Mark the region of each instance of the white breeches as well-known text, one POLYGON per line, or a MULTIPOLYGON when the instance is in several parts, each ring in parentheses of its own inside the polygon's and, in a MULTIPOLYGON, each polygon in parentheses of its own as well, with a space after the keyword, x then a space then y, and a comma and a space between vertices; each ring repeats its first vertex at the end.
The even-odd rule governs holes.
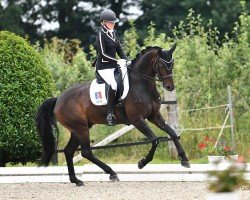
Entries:
POLYGON ((100 75, 108 85, 111 85, 111 87, 113 90, 117 90, 117 84, 115 80, 114 74, 115 68, 112 68, 108 69, 98 70, 98 72, 100 75))

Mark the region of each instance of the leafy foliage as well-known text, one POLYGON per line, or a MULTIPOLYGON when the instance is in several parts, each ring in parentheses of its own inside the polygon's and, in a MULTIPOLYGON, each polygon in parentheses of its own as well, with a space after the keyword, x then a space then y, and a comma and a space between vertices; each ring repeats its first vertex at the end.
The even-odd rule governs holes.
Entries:
POLYGON ((41 52, 45 60, 46 65, 47 65, 52 73, 54 84, 56 88, 56 93, 59 94, 71 86, 78 83, 90 81, 94 78, 94 71, 91 67, 91 62, 87 59, 86 55, 83 51, 79 46, 79 41, 65 40, 61 40, 57 38, 53 38, 50 42, 46 42, 44 48, 41 52))
MULTIPOLYGON (((249 104, 250 100, 250 96, 248 87, 249 83, 249 69, 250 63, 249 54, 250 48, 247 36, 247 30, 249 26, 249 15, 243 13, 240 17, 240 26, 236 25, 235 30, 238 35, 229 40, 226 35, 223 43, 219 46, 217 29, 212 27, 209 23, 207 32, 205 27, 200 26, 198 22, 199 18, 195 18, 188 16, 187 22, 179 25, 177 32, 176 38, 178 45, 178 51, 176 51, 176 65, 175 71, 177 79, 176 80, 178 98, 180 103, 181 109, 190 109, 200 107, 224 104, 227 100, 226 95, 226 89, 227 85, 231 85, 233 89, 234 101, 234 109, 238 136, 238 146, 242 146, 241 143, 246 143, 244 148, 236 149, 238 154, 246 155, 247 147, 250 143, 249 136, 245 135, 245 130, 250 129, 249 124, 247 129, 240 128, 242 115, 249 116, 249 110, 242 105, 242 99, 246 100, 244 104, 249 104), (191 27, 190 23, 194 25, 196 20, 196 25, 191 29, 187 27, 191 27), (243 142, 243 137, 247 138, 243 142), (240 93, 241 98, 238 97, 240 93)), ((225 117, 224 112, 216 112, 212 115, 208 112, 198 116, 193 112, 186 116, 181 116, 181 124, 186 124, 187 119, 190 118, 190 125, 193 126, 196 122, 200 123, 204 122, 205 127, 210 124, 214 125, 219 122, 222 124, 225 117), (211 119, 216 122, 211 123, 211 119)), ((203 131, 205 135, 217 134, 210 131, 203 131)), ((187 138, 183 143, 187 142, 192 149, 192 144, 187 138)), ((197 141, 198 136, 192 136, 197 141)), ((195 148, 193 153, 198 150, 195 148)), ((228 133, 225 129, 224 133, 228 133)))
MULTIPOLYGON (((215 1, 207 0, 209 1, 199 0, 170 0, 166 1, 162 0, 144 0, 140 2, 143 13, 136 21, 137 29, 146 29, 148 24, 152 21, 155 23, 156 31, 166 33, 171 36, 173 27, 178 25, 180 21, 183 21, 189 12, 188 11, 191 7, 197 13, 201 14, 204 24, 208 23, 210 19, 214 22, 216 27, 218 27, 221 32, 220 36, 222 37, 227 32, 231 32, 233 27, 233 23, 235 22, 242 11, 241 6, 239 0, 225 0, 215 1)), ((249 10, 249 1, 247 7, 249 10)))
POLYGON ((130 29, 125 31, 124 34, 124 50, 126 53, 130 58, 131 59, 135 58, 135 57, 139 50, 139 46, 137 40, 138 40, 138 36, 137 31, 134 25, 134 21, 130 21, 130 25, 131 27, 130 29))
POLYGON ((40 147, 37 136, 34 121, 35 113, 37 108, 43 100, 52 95, 52 84, 51 75, 41 57, 24 39, 6 31, 1 31, 0 35, 0 92, 0 165, 2 166, 9 162, 16 164, 20 162, 24 164, 29 161, 34 162, 40 153, 40 147))
POLYGON ((233 151, 231 147, 227 146, 224 144, 225 142, 221 140, 217 143, 216 142, 215 139, 207 136, 207 138, 206 136, 200 144, 199 142, 199 150, 201 150, 202 154, 204 154, 206 156, 224 156, 229 157, 230 155, 234 155, 236 154, 235 151, 233 151), (216 144, 216 147, 215 145, 216 144))
POLYGON ((211 177, 212 177, 216 178, 216 180, 209 183, 209 190, 213 191, 214 192, 231 192, 238 188, 244 188, 249 189, 250 185, 250 183, 245 179, 244 174, 246 170, 246 164, 244 163, 242 163, 237 165, 235 164, 231 164, 228 168, 223 170, 219 170, 219 168, 217 165, 218 169, 216 170, 208 171, 208 175, 211 177))

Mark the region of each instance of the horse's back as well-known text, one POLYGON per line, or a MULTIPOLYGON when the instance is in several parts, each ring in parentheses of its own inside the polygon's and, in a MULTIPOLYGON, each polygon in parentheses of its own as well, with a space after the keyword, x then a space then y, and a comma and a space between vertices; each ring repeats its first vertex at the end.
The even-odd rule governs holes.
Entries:
POLYGON ((90 83, 81 83, 83 84, 78 84, 71 87, 67 89, 58 97, 58 101, 62 100, 64 101, 68 99, 74 100, 70 98, 72 98, 72 97, 86 94, 90 91, 89 90, 90 83))

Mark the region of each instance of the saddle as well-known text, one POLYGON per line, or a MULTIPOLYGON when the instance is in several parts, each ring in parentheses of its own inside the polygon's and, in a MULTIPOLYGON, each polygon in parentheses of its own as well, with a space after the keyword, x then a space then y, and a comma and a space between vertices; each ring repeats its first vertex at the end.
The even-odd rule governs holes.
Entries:
MULTIPOLYGON (((96 73, 96 79, 95 79, 91 82, 90 89, 90 96, 91 102, 95 105, 99 106, 103 105, 107 105, 107 93, 108 85, 102 78, 99 74, 97 70, 96 69, 95 75, 96 73)), ((128 75, 127 66, 120 66, 122 67, 116 69, 115 72, 115 79, 117 83, 116 100, 116 104, 119 100, 123 100, 127 96, 129 89, 129 82, 128 75)))

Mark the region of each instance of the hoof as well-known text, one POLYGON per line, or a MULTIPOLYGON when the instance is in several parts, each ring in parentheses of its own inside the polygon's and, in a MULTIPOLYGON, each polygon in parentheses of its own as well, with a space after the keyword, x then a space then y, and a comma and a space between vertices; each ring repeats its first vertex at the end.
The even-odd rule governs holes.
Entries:
POLYGON ((138 164, 138 168, 141 169, 146 165, 143 163, 143 159, 139 161, 138 164))
POLYGON ((84 182, 78 179, 73 179, 75 180, 71 180, 71 183, 75 183, 77 187, 78 186, 83 186, 84 184, 84 182))
POLYGON ((81 181, 79 180, 76 184, 76 186, 84 186, 84 185, 83 181, 81 181))
POLYGON ((119 179, 118 175, 114 174, 116 175, 110 175, 109 179, 114 182, 117 181, 119 181, 119 179))
POLYGON ((181 164, 183 167, 190 168, 190 165, 188 161, 181 161, 181 164))

